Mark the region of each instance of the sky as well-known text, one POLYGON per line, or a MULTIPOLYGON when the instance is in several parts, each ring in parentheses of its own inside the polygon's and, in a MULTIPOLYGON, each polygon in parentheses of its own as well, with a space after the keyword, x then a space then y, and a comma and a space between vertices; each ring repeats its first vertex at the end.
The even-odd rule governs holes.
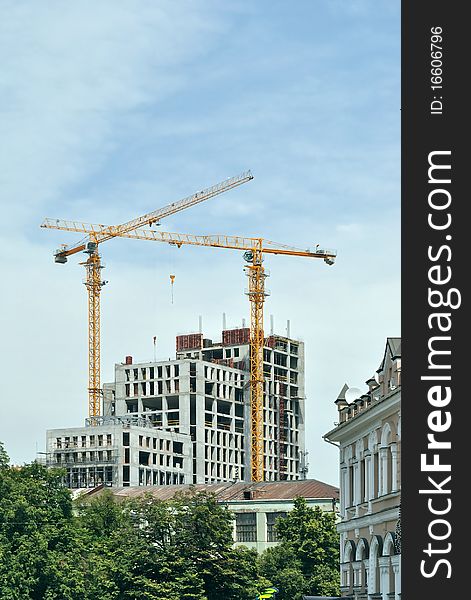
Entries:
MULTIPOLYGON (((387 336, 400 336, 400 2, 387 0, 233 0, 100 0, 59 1, 0 0, 0 200, 2 207, 0 238, 2 251, 0 436, 14 464, 28 462, 44 451, 47 428, 82 426, 87 415, 87 300, 81 254, 73 256, 66 265, 54 264, 53 251, 63 243, 74 244, 81 235, 39 228, 45 216, 108 224, 122 223, 250 169, 254 180, 162 221, 163 231, 203 234, 220 233, 262 237, 302 248, 319 245, 339 252, 335 266, 305 258, 270 256, 265 259, 270 293, 265 303, 265 331, 273 314, 275 332, 285 336, 289 319, 291 335, 306 342, 306 438, 310 477, 338 484, 338 450, 321 439, 337 422, 335 400, 344 383, 361 389, 380 364, 387 336)), ((225 312, 228 327, 240 326, 250 313, 241 251, 195 247, 179 248, 144 241, 112 239, 101 246, 106 284, 102 292, 102 382, 114 380, 114 365, 129 355, 142 362, 153 358, 153 336, 157 336, 157 359, 174 358, 176 334, 198 331, 200 314, 205 336, 218 341, 225 312), (172 304, 170 274, 175 275, 172 304)))

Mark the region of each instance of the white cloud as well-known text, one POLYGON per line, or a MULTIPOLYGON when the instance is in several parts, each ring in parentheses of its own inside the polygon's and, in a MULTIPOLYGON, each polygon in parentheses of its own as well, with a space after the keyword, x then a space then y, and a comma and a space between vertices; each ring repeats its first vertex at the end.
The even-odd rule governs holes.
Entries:
POLYGON ((363 226, 358 223, 345 223, 336 225, 336 231, 341 234, 346 234, 350 236, 358 238, 363 234, 364 230, 363 226))
MULTIPOLYGON (((15 460, 28 460, 34 456, 35 442, 42 450, 45 428, 80 423, 85 415, 86 355, 86 293, 81 283, 83 272, 73 261, 62 269, 53 264, 51 251, 61 238, 45 233, 40 239, 38 225, 46 211, 61 211, 55 216, 76 217, 91 213, 87 185, 102 172, 111 156, 122 143, 120 136, 127 115, 156 103, 179 88, 184 80, 174 68, 183 61, 192 60, 207 48, 206 36, 212 31, 216 34, 217 15, 207 13, 204 2, 196 8, 187 2, 97 2, 83 1, 71 3, 6 2, 0 8, 0 52, 3 58, 1 84, 5 92, 0 100, 1 176, 2 196, 9 219, 2 219, 1 241, 4 252, 2 279, 6 293, 1 295, 2 334, 4 339, 1 360, 11 374, 6 380, 2 393, 0 433, 15 460)), ((119 221, 111 197, 103 213, 119 221)))
MULTIPOLYGON (((51 2, 46 4, 34 2, 10 3, 3 7, 2 29, 0 52, 3 57, 1 81, 4 92, 0 101, 2 149, 3 189, 11 210, 23 216, 33 207, 56 201, 65 211, 73 210, 69 191, 74 183, 83 186, 101 171, 121 140, 120 136, 129 114, 154 105, 183 86, 184 78, 173 68, 183 60, 194 60, 207 46, 205 39, 216 27, 217 15, 205 13, 205 3, 196 9, 188 2, 177 3, 168 2, 152 3, 135 0, 130 2, 93 2, 83 0, 75 3, 51 2)), ((84 208, 89 208, 82 197, 84 208)))

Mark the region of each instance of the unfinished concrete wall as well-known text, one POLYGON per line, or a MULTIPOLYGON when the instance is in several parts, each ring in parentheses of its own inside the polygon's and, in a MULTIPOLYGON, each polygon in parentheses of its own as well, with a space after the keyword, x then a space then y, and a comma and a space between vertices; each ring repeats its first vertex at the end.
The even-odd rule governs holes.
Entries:
POLYGON ((66 482, 69 488, 93 487, 102 484, 112 487, 124 486, 184 484, 192 482, 192 448, 189 436, 171 431, 159 430, 150 425, 140 426, 124 421, 120 422, 118 418, 97 418, 98 424, 77 428, 56 429, 47 431, 47 465, 66 468, 66 482))
MULTIPOLYGON (((129 356, 125 362, 115 366, 115 383, 104 385, 105 395, 113 399, 106 405, 116 414, 148 419, 155 427, 190 435, 193 454, 192 476, 194 483, 209 483, 215 481, 242 480, 250 478, 250 348, 245 328, 233 334, 224 330, 222 343, 201 338, 197 348, 190 348, 191 344, 179 340, 176 360, 142 363, 133 363, 129 356)), ((301 454, 304 450, 304 346, 301 342, 284 337, 272 335, 268 338, 264 352, 265 391, 264 398, 264 480, 297 479, 301 476, 301 454)))

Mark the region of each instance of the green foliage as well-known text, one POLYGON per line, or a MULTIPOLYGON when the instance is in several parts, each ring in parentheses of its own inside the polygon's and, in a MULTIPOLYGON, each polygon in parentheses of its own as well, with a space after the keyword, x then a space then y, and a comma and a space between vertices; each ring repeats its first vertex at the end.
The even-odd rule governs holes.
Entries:
POLYGON ((338 595, 338 540, 332 515, 309 508, 302 499, 296 500, 294 510, 276 524, 281 544, 258 557, 255 551, 244 546, 232 547, 232 514, 211 495, 203 492, 180 494, 167 501, 158 501, 147 495, 134 500, 117 502, 107 490, 94 500, 73 503, 69 491, 62 485, 63 471, 46 468, 36 463, 17 468, 9 466, 8 456, 0 442, 0 596, 2 600, 146 600, 252 600, 267 586, 274 584, 282 591, 276 600, 300 600, 302 593, 338 595))
POLYGON ((308 591, 305 580, 302 574, 298 569, 292 568, 283 568, 278 573, 276 579, 276 587, 280 590, 280 594, 277 595, 277 600, 280 599, 301 600, 303 593, 308 591))
POLYGON ((18 468, 10 467, 8 457, 0 443, 0 597, 4 600, 158 600, 253 600, 258 590, 270 582, 259 577, 256 551, 245 548, 232 548, 232 517, 228 510, 217 502, 214 496, 204 493, 181 494, 168 501, 156 501, 148 495, 132 501, 116 502, 111 494, 105 491, 93 501, 72 503, 70 492, 62 485, 63 471, 47 469, 36 463, 18 468))
POLYGON ((221 598, 229 600, 251 600, 257 591, 258 577, 257 553, 245 548, 233 549, 232 544, 232 517, 228 510, 219 504, 214 496, 205 493, 179 494, 172 501, 160 502, 145 497, 131 502, 126 507, 127 514, 135 525, 134 531, 145 549, 139 560, 140 575, 158 582, 162 585, 172 579, 178 581, 181 589, 179 597, 194 600, 217 600, 221 598))
POLYGON ((261 573, 273 582, 280 590, 277 600, 300 600, 303 594, 310 595, 339 595, 339 539, 335 525, 335 516, 316 507, 308 507, 305 498, 297 498, 294 503, 294 508, 286 517, 277 521, 276 528, 281 543, 276 547, 266 550, 260 558, 261 573))
POLYGON ((74 534, 72 522, 72 504, 69 492, 61 484, 63 472, 56 470, 49 470, 36 463, 19 468, 9 467, 5 464, 0 470, 0 589, 5 600, 42 599, 62 598, 64 600, 80 597, 83 577, 74 562, 67 559, 74 547, 74 534), (56 595, 52 594, 51 585, 57 589, 56 595), (75 590, 76 596, 71 595, 68 590, 75 590))
POLYGON ((4 468, 8 466, 9 462, 9 457, 6 451, 5 451, 3 443, 0 440, 0 468, 4 468))

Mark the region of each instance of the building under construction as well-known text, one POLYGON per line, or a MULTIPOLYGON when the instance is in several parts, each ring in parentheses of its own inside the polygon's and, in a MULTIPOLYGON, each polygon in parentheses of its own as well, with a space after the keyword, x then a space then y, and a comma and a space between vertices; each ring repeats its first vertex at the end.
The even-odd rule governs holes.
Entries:
MULTIPOLYGON (((250 346, 250 328, 222 330, 222 340, 214 341, 206 338, 200 333, 176 336, 176 359, 139 363, 129 356, 121 363, 115 365, 115 382, 104 384, 102 416, 87 419, 85 427, 49 430, 47 434, 47 464, 65 467, 67 471, 67 484, 73 488, 93 487, 103 483, 110 486, 196 484, 251 479, 250 346)), ((268 481, 301 479, 306 477, 304 416, 305 411, 304 368, 304 343, 285 336, 271 335, 265 339, 263 354, 264 385, 263 418, 263 480, 268 481)))

